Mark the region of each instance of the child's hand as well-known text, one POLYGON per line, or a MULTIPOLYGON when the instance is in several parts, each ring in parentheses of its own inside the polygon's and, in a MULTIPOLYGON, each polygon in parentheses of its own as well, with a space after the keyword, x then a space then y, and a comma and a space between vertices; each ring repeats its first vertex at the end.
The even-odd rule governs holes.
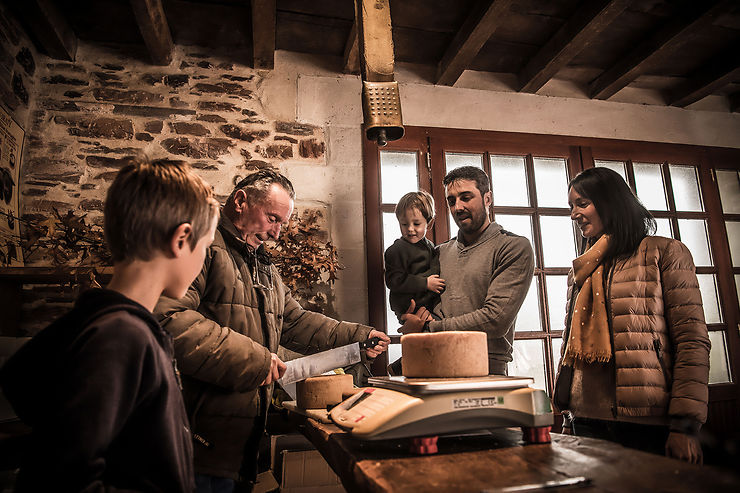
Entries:
POLYGON ((427 277, 427 290, 437 293, 441 293, 445 288, 445 281, 436 274, 427 277))

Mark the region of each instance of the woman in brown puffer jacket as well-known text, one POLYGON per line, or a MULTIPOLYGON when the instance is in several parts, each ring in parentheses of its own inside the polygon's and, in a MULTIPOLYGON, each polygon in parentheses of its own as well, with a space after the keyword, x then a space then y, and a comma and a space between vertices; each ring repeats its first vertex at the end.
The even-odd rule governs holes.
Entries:
POLYGON ((588 249, 575 260, 569 278, 569 296, 561 362, 555 386, 554 403, 564 414, 563 432, 612 440, 634 448, 660 453, 695 463, 702 462, 702 453, 697 436, 701 424, 706 421, 710 346, 694 264, 688 249, 680 241, 648 235, 655 230, 655 220, 634 195, 620 175, 606 168, 591 168, 581 173, 570 182, 568 199, 572 217, 587 242, 588 249))

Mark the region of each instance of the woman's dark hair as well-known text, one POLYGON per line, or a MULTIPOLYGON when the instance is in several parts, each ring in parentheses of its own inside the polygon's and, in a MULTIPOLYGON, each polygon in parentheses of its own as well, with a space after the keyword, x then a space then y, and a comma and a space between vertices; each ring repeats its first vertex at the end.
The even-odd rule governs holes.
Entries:
POLYGON ((631 255, 637 248, 644 237, 654 233, 656 229, 656 223, 651 213, 647 210, 633 193, 623 178, 613 170, 602 167, 594 167, 583 171, 570 181, 568 189, 574 188, 577 193, 591 201, 594 205, 604 227, 604 232, 610 235, 610 245, 605 255, 606 259, 618 258, 631 255))

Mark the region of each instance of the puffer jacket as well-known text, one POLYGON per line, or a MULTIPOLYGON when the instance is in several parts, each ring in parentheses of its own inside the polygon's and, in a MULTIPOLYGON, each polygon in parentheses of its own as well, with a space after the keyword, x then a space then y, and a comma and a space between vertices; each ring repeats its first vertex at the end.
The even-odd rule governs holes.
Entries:
MULTIPOLYGON (((649 236, 643 239, 636 251, 629 259, 616 261, 609 273, 607 291, 609 303, 607 307, 612 339, 616 389, 613 412, 616 417, 639 417, 664 418, 665 424, 674 419, 676 428, 693 423, 697 427, 706 421, 708 396, 709 351, 710 343, 704 317, 700 292, 692 257, 685 245, 675 239, 649 236)), ((569 277, 568 315, 567 320, 571 319, 572 301, 574 297, 572 271, 569 277)), ((567 341, 570 327, 568 323, 563 338, 567 341)), ((564 343, 561 352, 566 351, 564 343)))
POLYGON ((155 314, 174 338, 175 352, 183 378, 184 396, 194 435, 194 460, 196 473, 238 479, 245 445, 254 428, 263 428, 263 421, 256 418, 265 414, 271 399, 272 386, 257 388, 267 375, 270 367, 270 353, 276 353, 279 345, 304 354, 313 353, 367 339, 372 328, 364 325, 337 321, 318 313, 303 310, 283 283, 278 272, 261 247, 254 255, 240 237, 232 222, 222 215, 213 243, 207 252, 203 269, 182 299, 161 298, 155 309, 155 314))

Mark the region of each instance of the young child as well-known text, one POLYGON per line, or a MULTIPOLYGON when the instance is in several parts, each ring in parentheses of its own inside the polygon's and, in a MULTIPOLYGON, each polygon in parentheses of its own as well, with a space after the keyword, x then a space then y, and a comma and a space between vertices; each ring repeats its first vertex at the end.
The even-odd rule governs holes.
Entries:
POLYGON ((19 417, 32 427, 29 447, 22 458, 16 486, 17 491, 102 491, 115 490, 192 492, 194 488, 191 435, 180 389, 171 336, 162 329, 151 313, 160 295, 181 298, 202 267, 207 246, 213 241, 218 215, 218 205, 209 186, 183 163, 161 162, 128 164, 120 171, 109 190, 105 205, 105 235, 114 263, 114 274, 107 289, 94 289, 81 294, 72 311, 45 329, 19 350, 0 371, 0 384, 19 417))
MULTIPOLYGON (((438 253, 432 242, 425 237, 428 228, 432 226, 435 217, 434 200, 428 192, 422 190, 405 194, 396 205, 395 212, 400 228, 402 237, 396 240, 385 252, 385 282, 390 291, 390 306, 401 322, 400 316, 407 312, 413 299, 416 308, 424 306, 431 312, 445 286, 445 281, 438 276, 440 271, 438 253)), ((400 375, 400 360, 390 365, 389 370, 394 374, 400 375)))

